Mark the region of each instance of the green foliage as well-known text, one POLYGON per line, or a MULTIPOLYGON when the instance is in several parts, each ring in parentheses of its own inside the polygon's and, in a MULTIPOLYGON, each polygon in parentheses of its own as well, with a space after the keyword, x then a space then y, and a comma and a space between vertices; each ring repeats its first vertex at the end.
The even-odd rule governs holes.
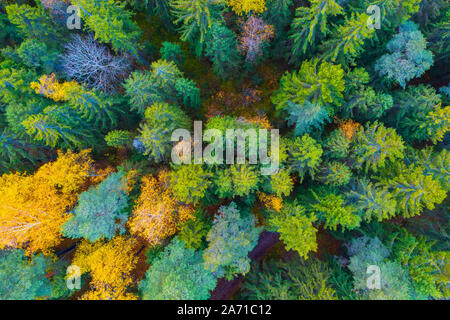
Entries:
POLYGON ((168 61, 173 61, 179 66, 183 65, 185 58, 183 52, 181 48, 178 44, 165 41, 166 42, 163 42, 160 50, 161 58, 162 59, 168 61))
POLYGON ((305 260, 296 257, 291 260, 286 261, 264 260, 261 270, 258 265, 254 265, 251 272, 247 276, 244 281, 244 286, 242 295, 249 300, 336 300, 336 294, 330 283, 331 272, 327 265, 316 258, 312 258, 305 260))
POLYGON ((288 103, 303 105, 308 101, 315 105, 320 105, 328 110, 332 110, 330 104, 341 105, 342 93, 345 89, 344 72, 340 65, 336 65, 326 62, 319 63, 318 59, 310 60, 304 60, 298 72, 287 73, 280 79, 280 88, 271 99, 278 111, 289 107, 288 103))
POLYGON ((414 288, 419 294, 426 298, 431 297, 435 299, 442 299, 448 291, 448 280, 449 274, 445 271, 448 266, 450 257, 448 252, 442 251, 433 251, 432 248, 433 243, 427 242, 424 237, 417 238, 402 228, 399 233, 392 235, 392 258, 403 266, 407 268, 412 280, 414 288))
POLYGON ((322 36, 326 35, 329 31, 327 24, 328 16, 335 16, 343 13, 343 8, 339 5, 339 1, 331 0, 311 0, 311 7, 300 7, 296 8, 295 18, 293 20, 291 26, 291 33, 290 37, 293 41, 292 50, 292 59, 296 61, 301 54, 305 54, 308 48, 314 46, 315 42, 322 36))
POLYGON ((338 129, 331 132, 331 133, 327 138, 325 142, 324 149, 324 155, 331 158, 340 159, 346 158, 348 156, 351 142, 340 129, 338 129))
POLYGON ((354 58, 360 55, 363 50, 363 46, 366 40, 371 39, 376 29, 367 27, 368 15, 364 13, 352 13, 351 16, 346 18, 345 23, 341 25, 335 30, 331 39, 324 43, 324 51, 325 49, 324 57, 332 61, 341 60, 346 64, 354 58))
POLYGON ((108 133, 105 137, 106 144, 111 147, 118 148, 129 146, 131 143, 132 138, 133 134, 131 132, 124 130, 115 130, 108 132, 108 133))
POLYGON ((220 76, 222 79, 226 79, 232 76, 236 72, 241 60, 237 47, 237 42, 236 37, 233 32, 226 27, 226 26, 215 23, 212 27, 208 35, 208 40, 206 43, 206 49, 205 54, 210 58, 213 63, 213 68, 216 74, 220 76))
POLYGON ((359 226, 362 219, 356 214, 356 208, 351 204, 347 204, 341 195, 330 193, 322 196, 312 192, 316 202, 310 206, 310 210, 317 216, 319 220, 325 222, 324 227, 335 231, 339 225, 343 230, 347 229, 351 230, 359 226))
POLYGON ((26 257, 24 250, 10 250, 0 251, 0 298, 3 300, 26 300, 45 299, 58 298, 54 289, 56 282, 56 277, 49 277, 49 271, 53 266, 51 259, 41 254, 32 256, 31 258, 26 257))
POLYGON ((219 214, 214 220, 212 229, 208 232, 207 239, 209 243, 208 248, 204 251, 203 256, 205 263, 205 268, 209 270, 219 277, 226 276, 228 280, 232 278, 237 274, 246 274, 250 269, 250 259, 247 254, 257 245, 260 229, 255 227, 256 220, 253 215, 242 216, 234 201, 228 207, 222 206, 219 210, 219 214))
POLYGON ((156 162, 160 162, 167 159, 169 157, 171 148, 172 148, 171 137, 174 130, 182 128, 188 129, 190 124, 187 116, 179 107, 163 103, 156 103, 146 109, 144 121, 140 124, 140 135, 138 138, 142 143, 144 147, 143 155, 148 155, 150 159, 156 162))
POLYGON ((321 170, 321 175, 318 179, 322 181, 327 185, 336 186, 342 186, 348 184, 352 176, 350 168, 344 164, 340 162, 336 161, 331 161, 326 164, 321 170))
POLYGON ((270 182, 271 192, 275 193, 278 197, 289 196, 294 188, 294 184, 289 172, 290 171, 284 170, 280 170, 279 172, 275 174, 270 176, 270 182))
POLYGON ((299 175, 301 182, 307 173, 313 177, 315 173, 319 170, 319 166, 321 162, 321 157, 323 153, 322 147, 312 138, 306 133, 303 137, 298 137, 290 143, 289 149, 287 150, 288 154, 287 163, 289 168, 295 172, 299 175))
POLYGON ((446 197, 446 192, 442 187, 439 182, 430 175, 425 175, 422 167, 412 165, 408 167, 402 166, 394 178, 388 179, 382 179, 383 186, 389 189, 397 201, 398 205, 398 211, 406 218, 421 214, 425 207, 430 210, 434 209, 436 204, 440 204, 446 197))
POLYGON ((178 200, 188 203, 196 203, 203 198, 210 184, 211 173, 208 171, 203 169, 201 165, 195 164, 188 165, 182 165, 178 167, 175 171, 171 172, 171 178, 170 182, 175 196, 178 200))
POLYGON ((362 216, 365 220, 370 222, 374 217, 379 221, 391 218, 395 216, 397 203, 392 194, 388 190, 381 188, 366 180, 362 179, 358 183, 356 190, 351 190, 348 197, 356 207, 360 216, 362 216))
POLYGON ((189 248, 186 248, 183 242, 175 238, 153 262, 146 274, 144 279, 140 282, 139 287, 143 300, 205 300, 209 298, 210 292, 216 285, 216 279, 212 273, 204 268, 202 257, 201 253, 189 248))
POLYGON ((27 39, 18 47, 17 52, 18 55, 25 65, 37 69, 41 69, 45 73, 51 73, 58 65, 58 52, 49 50, 46 44, 35 39, 27 39))
POLYGON ((116 52, 125 51, 137 56, 139 39, 141 31, 135 22, 131 19, 132 13, 125 9, 125 2, 114 0, 72 0, 71 3, 79 7, 82 20, 83 18, 84 26, 86 31, 93 31, 97 40, 103 43, 110 43, 116 52))
POLYGON ((296 250, 300 257, 307 259, 308 257, 308 253, 312 251, 315 252, 317 249, 316 235, 317 229, 312 225, 317 219, 314 214, 308 215, 304 207, 295 202, 291 203, 283 203, 283 207, 280 213, 273 213, 269 221, 270 226, 276 230, 280 234, 280 238, 283 242, 288 250, 296 250))
POLYGON ((117 234, 121 234, 125 232, 124 226, 128 219, 128 197, 125 189, 126 179, 123 172, 118 172, 110 175, 96 187, 92 187, 87 191, 80 194, 78 204, 73 211, 71 219, 66 222, 62 227, 62 233, 69 238, 84 238, 92 242, 96 241, 103 238, 110 240, 117 234))
POLYGON ((426 41, 422 33, 418 30, 418 26, 412 22, 410 21, 400 26, 399 32, 387 45, 387 49, 390 53, 383 56, 376 62, 375 70, 385 77, 394 81, 404 88, 409 80, 420 76, 432 66, 433 62, 433 56, 431 52, 426 49, 426 41))
POLYGON ((433 135, 430 136, 425 125, 428 121, 427 117, 430 113, 439 108, 441 100, 440 96, 433 87, 426 85, 421 85, 417 86, 410 86, 404 91, 399 91, 394 93, 394 114, 388 114, 387 121, 397 128, 398 132, 408 141, 412 142, 416 140, 421 141, 433 138, 433 135))
POLYGON ((370 169, 376 172, 379 168, 383 168, 386 164, 386 160, 393 162, 404 157, 404 153, 405 147, 402 138, 398 135, 394 129, 385 127, 385 126, 376 122, 367 124, 366 128, 362 128, 357 132, 353 149, 354 156, 357 162, 358 167, 364 167, 366 172, 370 169))
POLYGON ((209 230, 208 226, 205 222, 201 220, 196 219, 194 220, 189 220, 183 227, 179 233, 178 236, 179 239, 184 242, 187 248, 191 248, 197 250, 202 246, 203 240, 206 236, 209 230))

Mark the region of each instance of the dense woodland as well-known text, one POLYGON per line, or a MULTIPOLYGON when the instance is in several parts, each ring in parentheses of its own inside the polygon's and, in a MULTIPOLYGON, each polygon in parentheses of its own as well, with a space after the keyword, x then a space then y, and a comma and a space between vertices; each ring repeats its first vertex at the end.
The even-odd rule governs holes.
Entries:
POLYGON ((445 0, 21 0, 0 0, 0 299, 287 299, 291 300, 314 299, 448 299, 450 295, 449 233, 450 111, 450 3, 445 0), (181 128, 192 130, 194 121, 202 121, 204 129, 280 129, 280 170, 274 175, 261 175, 262 164, 173 164, 170 152, 185 142, 171 142, 172 131, 181 128), (381 279, 380 288, 368 288, 368 266, 377 266, 381 279), (69 288, 68 281, 76 278, 77 267, 81 277, 79 288, 69 288), (379 9, 380 21, 367 9, 372 5, 379 9))

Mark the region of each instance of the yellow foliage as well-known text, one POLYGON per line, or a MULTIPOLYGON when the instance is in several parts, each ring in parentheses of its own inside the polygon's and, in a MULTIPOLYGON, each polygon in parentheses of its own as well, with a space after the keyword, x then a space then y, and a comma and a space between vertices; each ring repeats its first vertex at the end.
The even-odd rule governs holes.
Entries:
POLYGON ((39 77, 39 82, 31 82, 31 88, 35 90, 36 93, 44 96, 57 102, 62 101, 66 101, 68 94, 74 90, 79 90, 80 88, 79 84, 75 81, 60 83, 57 80, 55 74, 51 73, 53 74, 47 75, 43 75, 40 79, 39 77))
POLYGON ((237 14, 242 15, 243 13, 248 14, 249 12, 256 13, 261 13, 265 11, 266 10, 265 1, 266 0, 227 0, 227 3, 237 14))
POLYGON ((169 185, 168 171, 164 171, 159 174, 158 179, 152 176, 143 177, 142 181, 141 194, 133 211, 133 215, 129 221, 129 226, 130 232, 146 239, 152 245, 158 245, 166 238, 174 234, 179 230, 180 226, 188 220, 193 218, 193 211, 192 207, 179 203, 175 198, 169 185))
POLYGON ((90 284, 91 290, 81 298, 86 300, 97 299, 104 299, 121 300, 135 297, 125 291, 133 284, 133 281, 131 273, 135 267, 137 260, 135 253, 135 247, 132 240, 123 236, 116 236, 109 242, 102 240, 91 243, 85 240, 78 247, 72 262, 72 265, 78 266, 81 270, 82 274, 89 272, 93 279, 90 284))
POLYGON ((48 255, 52 247, 56 246, 61 240, 60 228, 69 218, 67 212, 77 202, 77 194, 87 188, 90 177, 92 161, 89 156, 89 150, 78 153, 68 152, 64 154, 60 152, 57 160, 42 166, 34 175, 6 174, 0 177, 0 250, 6 247, 25 248, 29 254, 39 250, 48 255))
POLYGON ((283 206, 282 201, 283 200, 275 195, 268 195, 264 193, 258 193, 258 197, 260 201, 264 204, 266 208, 276 210, 274 211, 280 212, 283 206))
POLYGON ((345 121, 340 121, 339 126, 339 128, 344 134, 347 138, 349 140, 353 139, 352 138, 360 128, 360 124, 356 122, 352 119, 345 121))

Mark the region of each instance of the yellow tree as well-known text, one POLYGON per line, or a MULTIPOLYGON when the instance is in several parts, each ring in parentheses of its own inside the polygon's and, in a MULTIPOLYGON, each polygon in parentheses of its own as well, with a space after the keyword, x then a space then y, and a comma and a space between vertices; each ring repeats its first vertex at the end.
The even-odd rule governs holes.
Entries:
POLYGON ((67 213, 77 201, 77 194, 84 190, 92 183, 98 181, 100 177, 91 178, 94 174, 92 161, 89 155, 89 149, 78 153, 68 152, 64 154, 60 152, 57 161, 43 165, 34 175, 23 175, 15 173, 3 175, 0 179, 0 250, 6 247, 25 248, 29 254, 40 250, 44 253, 49 253, 52 247, 56 246, 61 240, 60 228, 62 224, 66 222, 69 217, 67 213))
POLYGON ((80 298, 87 300, 123 300, 138 299, 135 295, 127 292, 128 288, 133 285, 134 282, 131 274, 137 262, 137 258, 135 254, 136 249, 133 240, 124 236, 116 236, 109 242, 102 240, 91 243, 85 240, 78 247, 72 262, 72 265, 79 267, 82 274, 89 272, 92 278, 90 285, 90 290, 80 298))
POLYGON ((132 233, 144 238, 152 245, 158 245, 166 238, 176 233, 184 222, 194 217, 192 207, 182 204, 176 200, 169 185, 168 173, 164 171, 159 174, 158 178, 151 176, 144 177, 142 181, 141 193, 139 198, 133 211, 133 215, 129 222, 129 228, 132 233))
POLYGON ((247 14, 250 13, 261 13, 265 11, 266 9, 265 2, 267 1, 263 0, 227 0, 227 3, 237 14, 242 15, 243 13, 247 14))

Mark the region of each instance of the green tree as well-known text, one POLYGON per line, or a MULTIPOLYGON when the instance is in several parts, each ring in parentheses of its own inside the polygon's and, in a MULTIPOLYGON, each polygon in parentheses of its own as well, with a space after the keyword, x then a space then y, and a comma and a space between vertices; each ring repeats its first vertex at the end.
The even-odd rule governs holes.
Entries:
POLYGON ((203 261, 201 253, 186 247, 184 243, 175 237, 168 246, 153 261, 144 278, 139 284, 139 288, 142 294, 143 300, 206 300, 210 297, 210 292, 216 285, 217 280, 213 274, 204 268, 203 261))
POLYGON ((73 238, 84 238, 92 242, 96 241, 103 238, 110 240, 117 234, 123 234, 125 230, 124 226, 128 219, 128 196, 126 192, 126 178, 123 172, 111 173, 106 179, 97 186, 91 188, 87 191, 80 194, 78 204, 72 212, 72 216, 62 227, 62 232, 66 237, 73 238))
POLYGON ((294 187, 294 184, 292 179, 288 170, 279 170, 279 172, 275 174, 270 176, 270 184, 271 192, 276 194, 279 197, 286 196, 286 197, 290 195, 294 187))
POLYGON ((228 207, 222 206, 219 210, 219 214, 215 219, 212 227, 207 236, 208 245, 203 254, 206 269, 209 270, 219 277, 225 276, 230 280, 237 274, 241 274, 245 275, 250 269, 250 259, 247 254, 257 245, 260 229, 255 227, 256 220, 253 215, 241 216, 240 212, 235 203, 233 201, 228 207))
POLYGON ((329 112, 333 110, 331 104, 340 105, 343 97, 342 94, 345 88, 344 72, 340 65, 336 65, 326 62, 319 63, 319 59, 303 61, 299 72, 286 73, 280 80, 280 88, 275 93, 272 100, 278 110, 289 107, 288 102, 302 106, 308 101, 315 105, 319 105, 328 110, 329 112))
POLYGON ((156 162, 160 162, 168 158, 168 156, 172 147, 171 136, 174 130, 181 128, 189 128, 189 119, 185 113, 177 106, 170 105, 165 103, 156 103, 146 109, 144 121, 141 123, 139 131, 141 135, 137 138, 143 143, 144 149, 143 153, 156 162))
POLYGON ((215 23, 208 34, 208 40, 206 43, 206 49, 205 54, 210 58, 213 63, 213 68, 216 74, 225 79, 235 74, 240 63, 241 58, 238 51, 236 37, 234 33, 225 26, 215 23))
POLYGON ((182 165, 172 171, 170 181, 175 197, 179 200, 188 203, 196 203, 203 198, 211 182, 211 173, 208 171, 203 169, 201 165, 195 164, 191 164, 189 165, 182 165))
POLYGON ((327 163, 322 167, 320 175, 319 180, 323 182, 327 185, 336 186, 342 186, 348 184, 352 176, 350 168, 344 164, 340 162, 336 161, 332 161, 327 163))
POLYGON ((178 44, 165 41, 162 45, 160 49, 161 59, 168 61, 174 61, 178 66, 182 66, 184 62, 185 58, 184 59, 184 54, 181 48, 178 44))
POLYGON ((410 167, 403 166, 397 171, 399 171, 394 178, 385 178, 381 180, 384 187, 389 189, 397 201, 398 205, 397 209, 404 217, 408 218, 422 213, 425 207, 430 210, 434 209, 436 204, 440 204, 446 197, 446 192, 442 187, 439 182, 430 175, 425 175, 423 167, 411 165, 410 167))
POLYGON ((46 299, 59 298, 61 294, 66 294, 67 290, 60 291, 56 290, 62 280, 65 282, 63 278, 55 267, 50 258, 41 254, 30 257, 26 256, 23 250, 14 249, 8 250, 0 251, 0 299, 5 300, 25 300, 46 299), (53 270, 53 276, 50 275, 53 270))
POLYGON ((304 207, 295 202, 287 202, 289 203, 284 203, 281 212, 272 214, 269 220, 269 226, 280 234, 280 238, 283 242, 288 250, 293 250, 297 252, 300 257, 307 259, 309 251, 315 252, 317 249, 316 235, 317 231, 313 224, 317 219, 314 214, 308 215, 304 207))
POLYGON ((343 13, 343 8, 339 5, 338 1, 332 0, 310 0, 312 6, 308 7, 300 7, 296 8, 295 18, 293 20, 291 26, 291 33, 290 37, 293 41, 292 50, 292 60, 297 61, 299 56, 306 53, 308 48, 312 47, 320 36, 325 36, 329 31, 327 25, 328 16, 335 16, 343 13))
POLYGON ((255 264, 252 268, 251 272, 245 277, 242 295, 251 300, 335 300, 337 299, 335 290, 331 287, 331 271, 325 263, 313 257, 307 260, 300 259, 295 256, 293 259, 285 261, 273 260, 265 260, 262 264, 262 270, 260 270, 259 265, 255 264))
POLYGON ((384 125, 375 122, 373 123, 368 123, 365 128, 361 127, 361 129, 357 132, 353 148, 353 152, 357 162, 357 166, 360 167, 364 166, 366 171, 369 169, 376 171, 386 165, 386 160, 393 162, 397 159, 403 159, 405 147, 402 138, 398 135, 394 129, 385 127, 384 125))
POLYGON ((115 130, 108 132, 108 133, 105 137, 105 141, 107 145, 111 147, 118 148, 125 147, 131 145, 132 139, 133 134, 131 132, 124 130, 115 130))
POLYGON ((70 3, 79 7, 81 18, 83 19, 85 30, 94 32, 97 40, 103 43, 110 43, 116 52, 122 51, 126 51, 138 58, 138 44, 141 31, 136 23, 131 18, 133 13, 125 9, 125 2, 114 0, 74 0, 70 3))
POLYGON ((318 195, 312 192, 316 202, 310 206, 310 210, 318 217, 319 221, 325 221, 325 228, 328 228, 335 231, 339 225, 343 230, 347 229, 351 230, 359 226, 362 219, 356 213, 356 208, 351 204, 347 204, 342 196, 331 193, 323 195, 318 195))
POLYGON ((314 177, 315 173, 319 170, 319 166, 321 162, 321 158, 323 153, 322 147, 312 138, 307 134, 306 134, 301 137, 298 137, 290 143, 289 148, 287 151, 288 157, 286 161, 288 168, 299 174, 301 182, 307 173, 313 177, 314 177))

